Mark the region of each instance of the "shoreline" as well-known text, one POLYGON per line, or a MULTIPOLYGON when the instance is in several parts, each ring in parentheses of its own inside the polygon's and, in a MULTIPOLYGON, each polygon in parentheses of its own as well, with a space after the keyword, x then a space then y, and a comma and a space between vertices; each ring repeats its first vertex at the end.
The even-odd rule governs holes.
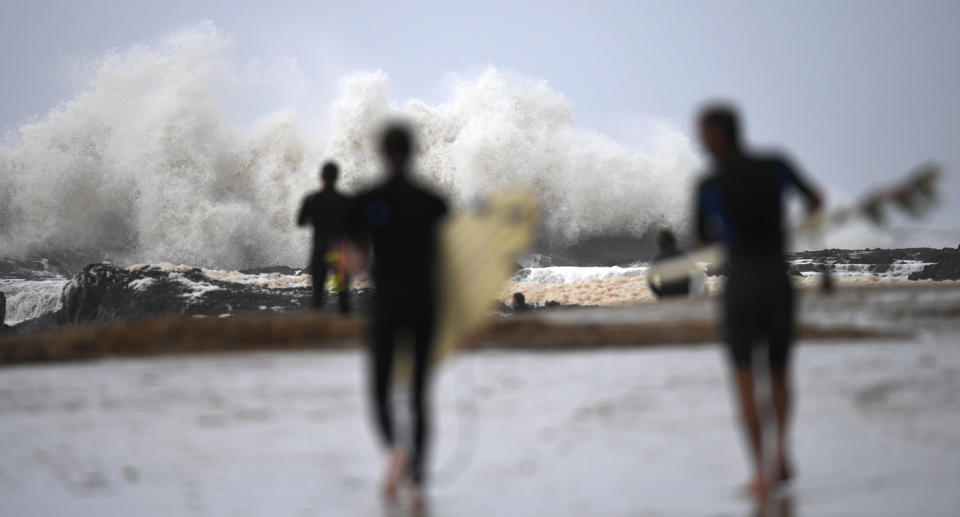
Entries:
MULTIPOLYGON (((60 362, 121 357, 165 356, 181 354, 284 350, 337 350, 361 348, 366 337, 366 319, 304 311, 284 314, 252 314, 224 317, 159 316, 120 322, 98 323, 63 328, 58 331, 0 339, 0 365, 60 362)), ((462 350, 574 350, 720 343, 712 297, 697 298, 605 307, 576 307, 539 310, 524 315, 493 315, 483 329, 463 342, 462 350)), ((890 319, 888 313, 910 318, 931 318, 948 323, 960 310, 960 292, 955 285, 875 286, 864 287, 842 286, 828 296, 811 289, 798 290, 798 341, 824 340, 903 339, 916 332, 916 325, 904 325, 890 319), (932 308, 921 303, 902 304, 904 297, 935 298, 932 308), (843 315, 843 310, 876 313, 873 322, 855 313, 843 315), (945 301, 937 301, 938 293, 946 296, 945 301)))

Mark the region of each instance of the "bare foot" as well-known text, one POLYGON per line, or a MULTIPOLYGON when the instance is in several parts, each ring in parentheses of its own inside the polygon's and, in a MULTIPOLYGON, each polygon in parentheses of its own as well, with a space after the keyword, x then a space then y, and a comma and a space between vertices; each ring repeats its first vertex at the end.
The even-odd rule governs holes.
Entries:
POLYGON ((415 515, 421 515, 425 508, 426 501, 424 493, 421 488, 415 485, 411 485, 409 491, 410 503, 411 509, 415 515))
POLYGON ((385 496, 389 499, 394 500, 396 499, 406 466, 406 456, 404 452, 398 449, 391 450, 384 490, 385 496))
POLYGON ((794 474, 791 464, 783 456, 779 460, 779 464, 778 475, 775 481, 779 484, 784 484, 788 482, 792 479, 794 474))
POLYGON ((767 497, 771 488, 771 481, 766 477, 762 475, 757 475, 754 479, 744 487, 744 493, 749 496, 762 500, 767 497))

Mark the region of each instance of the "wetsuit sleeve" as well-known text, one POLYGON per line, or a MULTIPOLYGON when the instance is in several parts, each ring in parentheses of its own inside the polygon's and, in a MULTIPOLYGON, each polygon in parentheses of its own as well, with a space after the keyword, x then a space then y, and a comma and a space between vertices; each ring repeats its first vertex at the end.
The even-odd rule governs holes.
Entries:
POLYGON ((711 226, 714 224, 710 222, 720 215, 718 212, 719 208, 714 190, 708 181, 702 181, 697 189, 697 197, 695 201, 696 211, 695 219, 698 239, 703 244, 709 244, 717 241, 716 229, 711 226))
POLYGON ((703 190, 704 186, 701 182, 696 189, 696 198, 694 203, 695 209, 695 223, 698 240, 702 243, 706 243, 710 241, 710 238, 706 231, 706 226, 703 205, 703 190))
POLYGON ((304 226, 308 224, 310 217, 310 213, 312 212, 313 198, 312 196, 307 196, 309 197, 305 198, 301 206, 297 219, 297 226, 304 226))
POLYGON ((780 160, 780 177, 781 183, 784 188, 796 188, 806 200, 808 208, 812 211, 818 209, 821 203, 821 196, 817 190, 812 187, 809 183, 790 163, 785 160, 780 160))

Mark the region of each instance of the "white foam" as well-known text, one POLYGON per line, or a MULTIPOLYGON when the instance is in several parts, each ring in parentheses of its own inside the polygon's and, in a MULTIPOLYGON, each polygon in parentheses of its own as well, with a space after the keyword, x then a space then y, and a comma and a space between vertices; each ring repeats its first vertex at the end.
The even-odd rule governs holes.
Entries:
POLYGON ((133 281, 129 283, 129 288, 135 291, 141 292, 146 290, 156 282, 153 278, 142 278, 133 281))
POLYGON ((174 272, 170 277, 180 282, 189 288, 189 291, 180 295, 181 297, 194 300, 199 298, 210 292, 215 291, 222 290, 221 287, 205 282, 201 282, 193 281, 174 272))
POLYGON ((621 277, 628 278, 646 275, 647 266, 625 267, 614 266, 610 267, 587 267, 553 266, 538 268, 524 268, 513 277, 514 282, 536 284, 573 283, 591 280, 604 280, 621 277))
POLYGON ((6 296, 6 323, 12 325, 59 309, 61 303, 60 295, 67 281, 62 279, 29 280, 7 279, 0 279, 0 289, 6 296))
POLYGON ((35 122, 24 125, 0 151, 0 257, 35 249, 98 249, 123 262, 174 262, 226 268, 303 263, 307 254, 308 232, 295 230, 293 222, 302 195, 317 185, 316 165, 329 156, 342 162, 344 188, 354 190, 377 179, 381 167, 373 142, 384 117, 401 114, 414 122, 419 136, 417 172, 459 206, 493 190, 514 184, 535 190, 545 204, 544 229, 549 240, 568 243, 586 235, 608 232, 643 234, 652 225, 685 226, 691 176, 697 165, 689 140, 679 130, 662 126, 650 140, 631 147, 577 126, 570 102, 543 82, 510 77, 492 68, 475 79, 458 80, 444 103, 397 102, 389 95, 389 79, 383 72, 359 73, 344 79, 340 97, 333 101, 331 126, 326 136, 305 135, 295 110, 268 114, 252 127, 238 127, 226 121, 222 93, 239 80, 230 40, 208 23, 169 36, 158 43, 107 54, 93 64, 89 81, 75 97, 61 104, 35 122))

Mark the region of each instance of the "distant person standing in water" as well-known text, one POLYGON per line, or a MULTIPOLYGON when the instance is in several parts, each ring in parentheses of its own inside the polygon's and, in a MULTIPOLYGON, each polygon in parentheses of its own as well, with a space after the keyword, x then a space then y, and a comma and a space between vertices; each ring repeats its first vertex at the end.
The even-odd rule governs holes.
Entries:
POLYGON ((822 200, 785 158, 777 155, 758 155, 747 152, 742 146, 737 113, 730 106, 714 105, 703 110, 699 119, 700 139, 711 157, 710 171, 698 186, 696 224, 701 241, 705 243, 718 242, 726 247, 728 255, 728 277, 722 298, 725 339, 734 368, 742 423, 746 431, 754 464, 754 476, 747 488, 755 496, 764 497, 771 488, 790 479, 792 475, 788 443, 788 422, 791 403, 789 384, 789 360, 794 328, 794 299, 785 261, 784 250, 786 238, 784 196, 793 189, 804 196, 809 214, 819 210, 822 200), (763 430, 769 428, 759 415, 756 402, 753 354, 760 346, 766 349, 773 407, 773 423, 776 430, 776 465, 771 472, 763 460, 763 430))
MULTIPOLYGON (((690 275, 675 281, 660 282, 656 275, 657 265, 669 260, 683 259, 686 255, 678 249, 674 234, 670 230, 664 229, 658 232, 657 239, 658 253, 651 263, 651 267, 647 276, 649 288, 658 298, 685 297, 689 295, 691 280, 690 275)), ((692 271, 694 266, 691 262, 690 268, 692 271)))
POLYGON ((525 295, 521 292, 516 292, 512 295, 513 305, 513 309, 515 313, 520 313, 532 311, 532 307, 526 303, 525 295))
POLYGON ((333 266, 340 271, 333 271, 336 276, 340 312, 344 314, 349 313, 350 278, 344 266, 345 261, 342 255, 346 252, 348 235, 347 228, 351 199, 336 190, 336 185, 339 175, 339 169, 336 163, 329 161, 322 166, 320 174, 323 188, 307 196, 302 203, 297 222, 300 227, 312 225, 314 233, 314 238, 310 264, 313 288, 313 307, 318 310, 324 306, 326 292, 325 287, 329 269, 333 266))
POLYGON ((424 501, 426 455, 429 443, 430 423, 427 391, 430 380, 430 361, 435 340, 436 260, 438 241, 438 225, 448 211, 446 201, 411 179, 410 162, 414 146, 410 131, 405 125, 395 124, 387 127, 381 139, 380 149, 388 168, 386 180, 357 196, 352 218, 360 233, 368 237, 372 246, 372 275, 375 283, 370 366, 371 391, 378 431, 389 452, 389 462, 384 491, 389 498, 395 498, 405 477, 409 482, 413 507, 421 507, 424 501), (407 451, 397 442, 390 402, 390 395, 397 337, 401 334, 412 337, 413 345, 411 400, 413 415, 413 450, 407 451))

